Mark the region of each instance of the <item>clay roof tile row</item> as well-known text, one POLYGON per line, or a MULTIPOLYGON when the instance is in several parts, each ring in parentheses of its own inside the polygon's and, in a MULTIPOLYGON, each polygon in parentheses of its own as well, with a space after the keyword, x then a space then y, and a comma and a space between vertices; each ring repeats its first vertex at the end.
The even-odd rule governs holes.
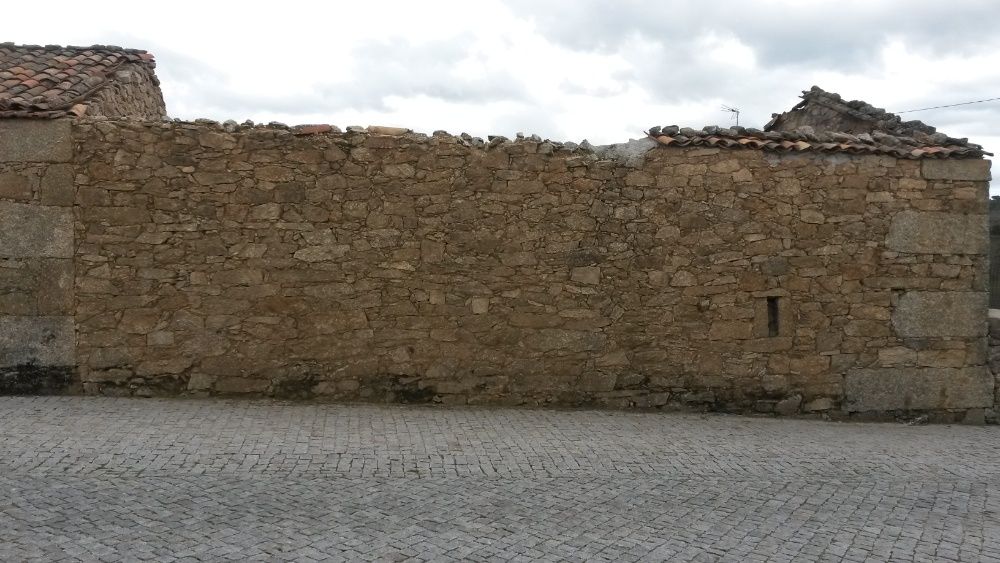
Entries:
POLYGON ((124 64, 131 63, 141 64, 153 69, 155 65, 152 55, 144 51, 111 46, 95 45, 91 47, 18 45, 11 43, 0 43, 0 118, 17 117, 52 118, 70 115, 82 115, 86 110, 86 100, 106 84, 110 76, 124 64))
POLYGON ((847 133, 818 133, 808 126, 791 131, 763 131, 743 127, 727 128, 711 126, 698 130, 673 126, 653 127, 648 132, 649 136, 662 145, 682 147, 697 146, 725 148, 746 148, 778 152, 817 152, 863 154, 883 154, 906 159, 935 158, 981 158, 992 153, 985 152, 980 146, 966 143, 937 134, 928 134, 918 131, 912 136, 898 136, 881 133, 852 135, 847 133), (934 142, 942 139, 944 143, 934 142))

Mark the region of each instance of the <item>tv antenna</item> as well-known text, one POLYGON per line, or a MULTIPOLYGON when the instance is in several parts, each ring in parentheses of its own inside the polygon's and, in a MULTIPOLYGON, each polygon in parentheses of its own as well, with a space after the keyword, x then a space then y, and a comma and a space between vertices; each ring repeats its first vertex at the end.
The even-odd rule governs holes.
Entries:
POLYGON ((722 111, 732 113, 736 121, 735 125, 739 127, 739 119, 740 109, 738 108, 732 107, 725 105, 721 106, 722 111))

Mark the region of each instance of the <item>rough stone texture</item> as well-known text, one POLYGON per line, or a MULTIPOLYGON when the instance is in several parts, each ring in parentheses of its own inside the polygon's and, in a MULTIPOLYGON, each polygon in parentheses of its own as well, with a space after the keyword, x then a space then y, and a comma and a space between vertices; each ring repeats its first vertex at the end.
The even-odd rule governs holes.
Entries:
MULTIPOLYGON (((87 392, 147 394, 252 394, 343 399, 536 404, 547 403, 650 407, 675 405, 788 413, 802 410, 836 416, 845 398, 845 374, 884 367, 910 367, 929 394, 949 368, 967 390, 959 398, 896 400, 873 410, 941 409, 938 420, 963 420, 966 404, 982 404, 969 375, 985 364, 986 338, 979 328, 934 332, 940 318, 902 314, 910 337, 893 330, 894 309, 912 292, 975 293, 985 290, 985 248, 970 234, 986 228, 985 182, 926 180, 919 161, 843 154, 784 155, 759 151, 660 147, 643 153, 582 149, 529 139, 483 141, 394 130, 305 133, 279 128, 239 128, 180 123, 79 122, 76 126, 76 292, 81 376, 87 392), (961 221, 963 236, 933 248, 929 237, 908 248, 906 233, 948 231, 952 221, 961 221)), ((876 407, 881 387, 852 386, 853 404, 876 407)))
POLYGON ((69 162, 72 155, 71 124, 69 120, 0 120, 0 394, 21 393, 58 393, 74 388, 76 382, 74 272, 74 219, 71 207, 75 199, 74 168, 69 162))
POLYGON ((75 172, 71 164, 55 164, 46 169, 40 179, 39 196, 41 205, 60 206, 72 206, 75 199, 75 172))
POLYGON ((779 120, 773 125, 768 127, 768 130, 783 131, 793 131, 802 127, 808 127, 820 131, 842 132, 855 134, 870 133, 874 130, 871 121, 840 112, 835 108, 816 103, 806 104, 799 103, 803 107, 798 107, 781 115, 779 120))
POLYGON ((901 252, 943 254, 947 255, 960 254, 986 254, 989 248, 989 236, 988 225, 983 223, 983 218, 978 214, 965 214, 945 213, 934 211, 906 211, 896 214, 891 223, 886 243, 889 250, 901 252))
POLYGON ((71 367, 75 366, 74 333, 74 321, 72 317, 64 316, 0 316, 0 369, 21 366, 50 366, 71 367))
POLYGON ((987 333, 988 296, 986 292, 967 292, 908 291, 899 296, 898 301, 892 315, 892 324, 897 334, 903 338, 944 337, 980 337, 987 333))
POLYGON ((28 364, 13 366, 0 366, 0 395, 20 395, 59 394, 75 390, 77 379, 74 366, 60 366, 28 364))
POLYGON ((873 368, 852 370, 845 376, 846 409, 853 412, 896 410, 964 409, 992 407, 994 399, 994 378, 985 365, 963 368, 925 368, 921 369, 903 368, 873 368))
MULTIPOLYGON (((886 145, 893 146, 915 142, 937 147, 932 156, 954 153, 949 150, 955 148, 962 150, 970 149, 979 152, 978 157, 982 157, 981 147, 963 138, 953 138, 918 120, 909 119, 905 121, 899 116, 861 100, 845 100, 837 93, 825 91, 816 85, 809 90, 802 92, 802 100, 789 111, 781 114, 772 114, 773 119, 763 128, 768 132, 783 132, 798 131, 807 137, 828 134, 843 137, 837 142, 853 137, 852 133, 876 142, 888 141, 886 145)), ((946 179, 971 179, 945 175, 946 179)), ((988 168, 989 163, 980 162, 976 166, 984 165, 988 168)))
POLYGON ((166 117, 166 111, 161 91, 153 69, 147 65, 127 64, 115 71, 112 79, 92 97, 87 100, 86 115, 149 120, 155 121, 166 117))
POLYGON ((71 121, 67 119, 45 120, 19 119, 0 119, 0 162, 68 162, 72 157, 71 121))
POLYGON ((986 413, 986 419, 991 422, 1000 423, 1000 310, 995 309, 991 309, 989 313, 989 330, 988 365, 994 377, 994 405, 992 409, 988 409, 986 413))
POLYGON ((69 259, 12 259, 0 258, 0 315, 30 316, 35 315, 73 315, 75 310, 73 298, 73 261, 69 259))
POLYGON ((32 195, 32 179, 25 175, 14 172, 8 172, 0 176, 0 197, 13 200, 30 200, 32 195))
POLYGON ((989 181, 991 177, 991 161, 979 159, 930 159, 922 161, 922 175, 926 180, 975 181, 989 181))
POLYGON ((0 225, 4 225, 0 232, 0 257, 25 258, 43 257, 60 258, 73 258, 73 216, 69 209, 17 203, 0 200, 0 225))

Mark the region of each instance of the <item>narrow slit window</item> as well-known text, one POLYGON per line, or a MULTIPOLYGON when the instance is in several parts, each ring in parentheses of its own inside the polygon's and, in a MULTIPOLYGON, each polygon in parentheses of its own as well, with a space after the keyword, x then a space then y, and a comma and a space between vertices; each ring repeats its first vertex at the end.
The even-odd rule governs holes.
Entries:
POLYGON ((768 336, 771 337, 775 337, 779 335, 780 322, 779 319, 779 297, 774 296, 766 297, 767 301, 767 322, 768 336))

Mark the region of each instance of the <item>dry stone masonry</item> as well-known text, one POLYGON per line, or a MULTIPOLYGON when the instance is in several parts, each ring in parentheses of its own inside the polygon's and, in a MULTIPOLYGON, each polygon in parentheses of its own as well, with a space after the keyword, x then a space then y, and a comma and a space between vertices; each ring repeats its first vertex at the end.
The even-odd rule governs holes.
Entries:
POLYGON ((177 395, 259 395, 346 400, 527 404, 586 404, 625 407, 689 406, 731 410, 869 417, 928 413, 937 420, 981 421, 996 416, 996 382, 987 367, 986 281, 988 161, 977 158, 930 159, 820 151, 784 152, 703 146, 662 146, 652 140, 598 149, 529 138, 481 140, 387 128, 275 127, 101 120, 0 120, 0 358, 3 392, 70 391, 98 394, 177 395))
POLYGON ((647 139, 604 148, 523 138, 424 135, 397 128, 288 127, 168 121, 150 53, 113 47, 0 46, 0 393, 80 393, 114 395, 244 395, 374 401, 684 407, 864 418, 925 415, 935 420, 978 422, 997 419, 997 384, 987 365, 987 187, 990 166, 981 147, 816 88, 765 129, 654 127, 647 139))
POLYGON ((72 387, 78 379, 75 357, 74 244, 74 171, 70 121, 0 121, 0 393, 59 392, 72 387))

